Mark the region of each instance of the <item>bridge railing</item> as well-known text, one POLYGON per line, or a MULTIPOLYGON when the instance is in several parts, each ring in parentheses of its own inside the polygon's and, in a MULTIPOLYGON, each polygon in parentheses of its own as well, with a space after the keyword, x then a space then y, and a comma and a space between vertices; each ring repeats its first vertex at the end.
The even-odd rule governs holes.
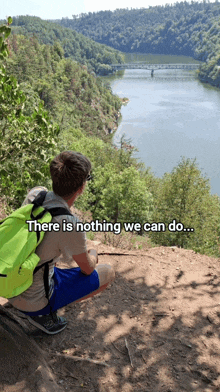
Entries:
POLYGON ((174 64, 154 64, 142 63, 138 62, 140 63, 136 63, 116 64, 110 64, 111 67, 115 69, 146 69, 150 70, 167 69, 198 69, 200 66, 200 64, 194 64, 196 63, 190 64, 180 64, 182 63, 174 64))

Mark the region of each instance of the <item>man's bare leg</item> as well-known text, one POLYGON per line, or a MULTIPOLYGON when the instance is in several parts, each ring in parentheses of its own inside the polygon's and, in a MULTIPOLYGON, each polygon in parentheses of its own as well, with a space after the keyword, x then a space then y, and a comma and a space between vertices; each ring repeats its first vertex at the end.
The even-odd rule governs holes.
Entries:
POLYGON ((106 264, 101 264, 96 266, 96 270, 99 276, 100 287, 98 289, 84 297, 83 297, 78 300, 74 301, 74 303, 76 302, 80 302, 88 298, 90 298, 101 292, 105 290, 109 284, 113 282, 115 277, 115 273, 113 269, 110 265, 106 264))

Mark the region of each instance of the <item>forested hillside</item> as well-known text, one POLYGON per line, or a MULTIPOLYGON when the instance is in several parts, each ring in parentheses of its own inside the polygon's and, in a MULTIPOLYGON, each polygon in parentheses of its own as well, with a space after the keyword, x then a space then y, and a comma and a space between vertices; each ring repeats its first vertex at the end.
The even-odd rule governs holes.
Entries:
POLYGON ((61 26, 57 24, 42 20, 38 17, 26 16, 13 17, 12 30, 12 34, 21 34, 31 38, 36 37, 39 43, 49 45, 60 44, 62 53, 65 58, 69 57, 82 64, 87 66, 89 71, 93 71, 98 74, 103 74, 108 72, 110 68, 109 63, 119 63, 123 62, 123 57, 120 52, 104 45, 98 44, 92 40, 70 29, 61 26))
POLYGON ((52 45, 39 44, 37 37, 29 37, 21 35, 13 34, 8 39, 9 56, 6 63, 7 70, 10 75, 16 76, 22 90, 28 94, 29 102, 26 106, 26 113, 29 114, 33 111, 33 106, 31 102, 43 100, 45 108, 48 110, 54 121, 59 124, 61 130, 65 129, 70 126, 82 129, 88 135, 98 136, 103 140, 116 126, 121 102, 119 98, 113 95, 110 90, 104 87, 102 82, 87 71, 87 66, 83 66, 69 58, 64 58, 64 51, 60 44, 56 42, 52 45))
POLYGON ((9 17, 7 25, 0 26, 0 125, 1 129, 0 146, 0 198, 11 209, 20 205, 28 189, 39 184, 51 189, 51 182, 48 168, 51 157, 64 150, 76 150, 88 156, 92 163, 92 180, 88 184, 84 193, 76 202, 76 207, 83 211, 89 211, 90 217, 122 225, 127 222, 138 222, 141 228, 137 233, 146 241, 169 246, 180 246, 211 255, 219 255, 220 219, 220 199, 210 194, 209 181, 203 177, 195 162, 183 159, 175 169, 160 179, 156 177, 133 157, 134 149, 123 136, 118 147, 113 144, 111 131, 116 124, 122 100, 112 94, 110 89, 104 86, 101 80, 88 72, 86 65, 82 65, 70 58, 65 58, 63 49, 59 41, 52 44, 41 44, 36 37, 26 36, 19 34, 11 34, 10 24, 12 20, 9 17), (163 222, 167 227, 174 217, 186 228, 192 227, 194 232, 171 232, 143 231, 144 222, 163 222))
POLYGON ((73 15, 72 19, 64 18, 55 21, 63 26, 71 28, 93 39, 98 42, 111 46, 124 52, 133 52, 163 54, 180 54, 190 56, 203 61, 207 61, 208 65, 203 65, 200 75, 201 79, 215 85, 220 86, 219 69, 220 59, 220 25, 219 21, 220 13, 220 5, 218 2, 210 3, 205 0, 202 2, 179 2, 173 5, 158 6, 138 9, 118 9, 114 11, 103 11, 87 14, 73 15))
POLYGON ((195 3, 181 2, 174 5, 159 6, 137 9, 118 9, 114 11, 101 11, 96 13, 82 14, 77 17, 73 15, 73 19, 64 18, 55 21, 63 26, 71 28, 99 42, 104 43, 125 52, 157 53, 170 54, 181 54, 191 56, 198 56, 202 45, 206 43, 207 45, 201 57, 207 56, 211 52, 206 38, 211 28, 213 33, 217 34, 218 26, 218 20, 220 12, 220 5, 211 3, 195 3), (217 26, 213 26, 216 22, 217 26))

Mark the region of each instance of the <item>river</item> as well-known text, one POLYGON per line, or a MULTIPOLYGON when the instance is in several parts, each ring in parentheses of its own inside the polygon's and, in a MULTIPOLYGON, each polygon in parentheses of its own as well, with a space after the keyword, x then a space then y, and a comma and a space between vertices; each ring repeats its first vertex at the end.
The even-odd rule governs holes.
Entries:
POLYGON ((195 72, 180 70, 156 70, 152 78, 149 70, 125 70, 123 75, 115 76, 109 79, 113 93, 121 97, 126 97, 130 100, 127 105, 122 107, 122 119, 114 138, 115 142, 119 141, 123 133, 139 151, 134 155, 145 163, 145 167, 151 167, 153 173, 158 177, 162 177, 165 172, 171 172, 174 167, 178 165, 182 157, 195 159, 203 175, 210 179, 211 193, 220 195, 220 91, 216 88, 201 83, 196 77, 195 72))

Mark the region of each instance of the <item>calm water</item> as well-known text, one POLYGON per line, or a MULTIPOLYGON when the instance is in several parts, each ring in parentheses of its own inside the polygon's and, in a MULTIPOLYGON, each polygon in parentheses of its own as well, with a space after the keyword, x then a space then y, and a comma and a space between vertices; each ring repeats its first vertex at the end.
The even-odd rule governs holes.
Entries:
POLYGON ((133 145, 137 147, 139 151, 136 155, 144 163, 146 167, 150 167, 156 176, 162 177, 165 172, 170 172, 180 161, 182 155, 186 158, 196 158, 199 169, 210 179, 211 192, 220 195, 220 91, 212 87, 200 83, 192 72, 180 70, 157 70, 152 78, 149 70, 126 70, 123 76, 112 79, 111 83, 112 91, 121 97, 126 97, 130 100, 127 106, 122 106, 122 120, 115 135, 115 142, 124 134, 131 139, 133 145))

